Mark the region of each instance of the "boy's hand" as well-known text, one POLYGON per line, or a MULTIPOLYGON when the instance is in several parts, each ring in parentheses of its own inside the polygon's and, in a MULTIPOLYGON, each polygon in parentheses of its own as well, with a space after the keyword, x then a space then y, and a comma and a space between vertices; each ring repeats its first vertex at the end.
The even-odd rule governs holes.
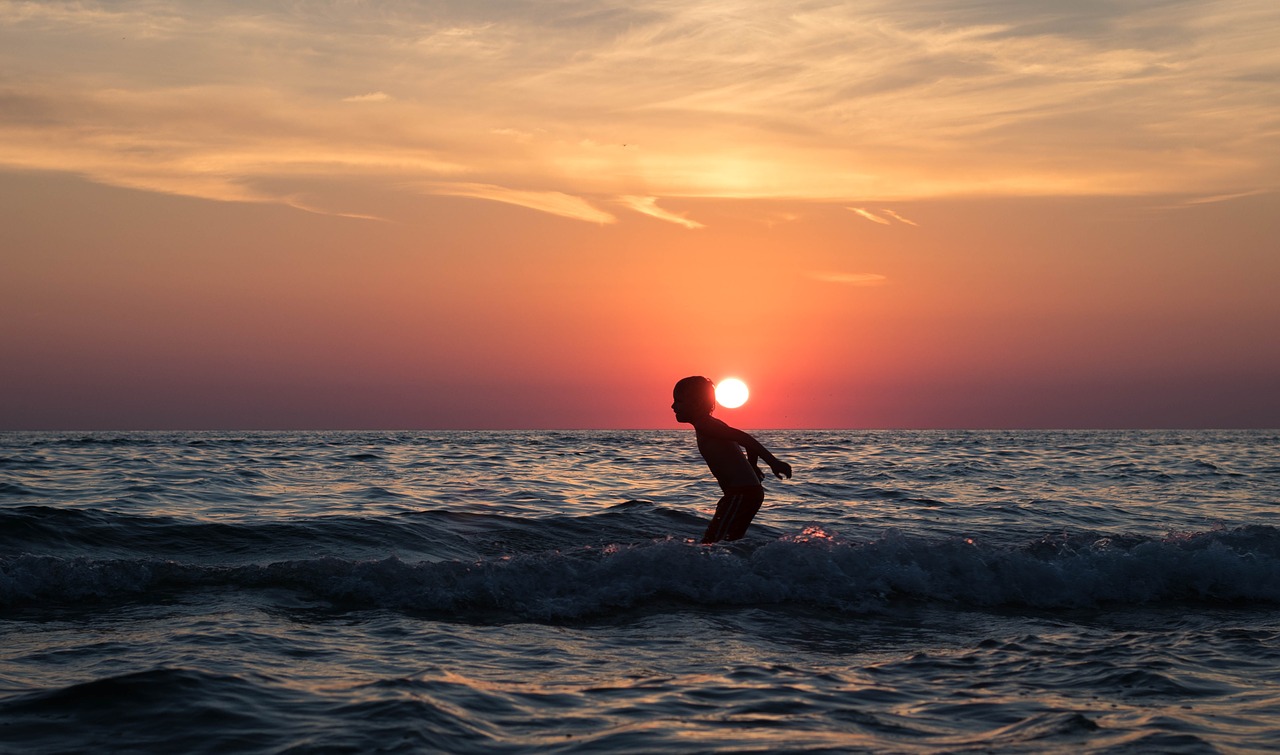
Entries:
POLYGON ((787 463, 782 461, 770 462, 770 467, 772 471, 778 479, 790 479, 792 475, 792 467, 787 463))

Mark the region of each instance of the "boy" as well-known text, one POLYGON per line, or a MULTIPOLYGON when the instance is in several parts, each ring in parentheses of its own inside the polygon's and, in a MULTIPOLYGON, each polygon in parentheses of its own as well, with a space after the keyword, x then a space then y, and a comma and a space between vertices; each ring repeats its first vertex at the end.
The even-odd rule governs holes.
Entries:
POLYGON ((715 385, 705 377, 694 376, 679 380, 673 391, 673 409, 676 421, 691 423, 695 429, 698 449, 724 493, 702 540, 703 544, 742 538, 763 501, 762 475, 757 460, 762 457, 779 479, 790 478, 792 473, 790 465, 779 460, 749 434, 731 427, 711 415, 715 405, 715 385))

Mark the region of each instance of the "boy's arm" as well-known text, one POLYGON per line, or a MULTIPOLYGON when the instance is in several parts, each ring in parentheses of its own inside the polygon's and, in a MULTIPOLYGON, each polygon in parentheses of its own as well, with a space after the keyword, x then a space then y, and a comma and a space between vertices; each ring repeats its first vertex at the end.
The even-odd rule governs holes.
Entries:
POLYGON ((701 432, 705 432, 717 437, 725 438, 733 441, 746 449, 749 460, 755 468, 757 458, 763 458, 778 479, 791 478, 792 472, 790 465, 778 459, 753 437, 745 432, 729 426, 725 422, 709 417, 710 421, 697 428, 701 432))

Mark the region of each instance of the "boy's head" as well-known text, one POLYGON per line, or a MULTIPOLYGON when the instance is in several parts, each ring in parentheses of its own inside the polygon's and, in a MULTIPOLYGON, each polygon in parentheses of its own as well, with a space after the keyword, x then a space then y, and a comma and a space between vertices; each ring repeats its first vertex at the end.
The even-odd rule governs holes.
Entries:
POLYGON ((674 401, 672 405, 676 420, 680 422, 690 422, 699 417, 711 414, 715 406, 715 385, 708 379, 701 376, 692 376, 679 380, 673 390, 673 397, 674 401))

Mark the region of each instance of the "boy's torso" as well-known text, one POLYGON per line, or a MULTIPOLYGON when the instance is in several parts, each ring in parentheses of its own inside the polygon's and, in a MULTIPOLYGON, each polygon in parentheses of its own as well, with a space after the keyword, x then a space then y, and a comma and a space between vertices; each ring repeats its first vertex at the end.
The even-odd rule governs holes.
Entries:
POLYGON ((698 431, 696 435, 698 448, 700 452, 722 489, 752 487, 760 487, 760 481, 754 469, 747 459, 741 447, 735 442, 726 438, 716 437, 706 432, 698 431))

